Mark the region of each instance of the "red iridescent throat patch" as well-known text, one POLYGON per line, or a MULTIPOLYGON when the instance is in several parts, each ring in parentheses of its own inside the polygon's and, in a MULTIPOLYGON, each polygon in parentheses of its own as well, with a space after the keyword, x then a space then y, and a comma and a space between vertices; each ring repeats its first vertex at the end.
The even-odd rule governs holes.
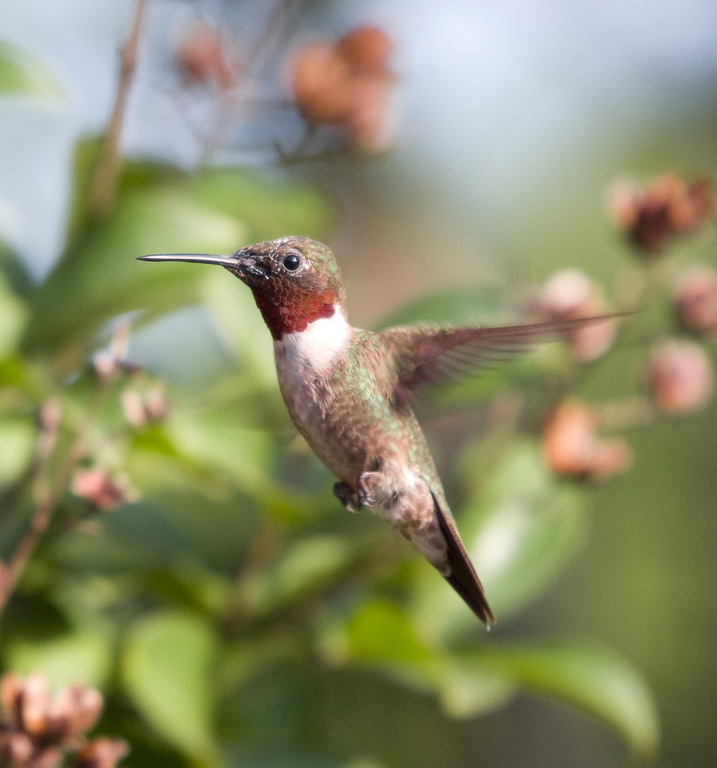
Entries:
POLYGON ((334 315, 336 296, 333 291, 326 290, 293 298, 262 295, 255 294, 255 300, 270 331, 274 340, 281 340, 284 334, 304 331, 310 323, 322 318, 329 318, 334 315), (282 298, 286 300, 276 300, 282 298))

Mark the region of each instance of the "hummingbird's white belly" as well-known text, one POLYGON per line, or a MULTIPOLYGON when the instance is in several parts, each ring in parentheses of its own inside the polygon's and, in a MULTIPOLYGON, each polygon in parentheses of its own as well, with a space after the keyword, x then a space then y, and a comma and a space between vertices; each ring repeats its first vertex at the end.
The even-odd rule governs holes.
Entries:
POLYGON ((274 342, 275 357, 280 388, 290 414, 297 427, 323 461, 340 477, 346 478, 354 469, 346 455, 340 434, 339 415, 333 406, 333 397, 326 384, 327 374, 346 351, 355 336, 355 330, 350 326, 342 309, 338 307, 333 316, 314 321, 303 331, 283 335, 282 339, 274 342))

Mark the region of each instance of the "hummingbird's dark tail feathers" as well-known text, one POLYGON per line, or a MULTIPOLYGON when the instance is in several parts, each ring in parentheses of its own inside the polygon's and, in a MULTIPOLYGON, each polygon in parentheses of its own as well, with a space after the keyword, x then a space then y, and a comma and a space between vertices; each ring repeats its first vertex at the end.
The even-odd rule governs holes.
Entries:
POLYGON ((451 570, 450 575, 444 577, 477 616, 487 625, 493 624, 496 620, 485 596, 484 590, 460 537, 452 516, 445 514, 441 508, 434 494, 432 493, 435 511, 439 524, 440 529, 446 541, 448 561, 451 570))

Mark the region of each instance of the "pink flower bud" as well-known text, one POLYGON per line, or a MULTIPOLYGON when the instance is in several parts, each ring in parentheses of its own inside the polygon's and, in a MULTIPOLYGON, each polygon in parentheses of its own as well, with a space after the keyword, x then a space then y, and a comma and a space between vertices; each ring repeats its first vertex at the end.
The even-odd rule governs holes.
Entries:
POLYGON ((105 737, 101 737, 84 746, 77 752, 75 757, 74 768, 114 768, 121 759, 129 752, 129 745, 123 739, 112 739, 105 737))
POLYGON ((543 452, 551 468, 559 474, 598 480, 604 480, 628 470, 632 462, 632 452, 630 446, 620 438, 603 439, 597 436, 598 419, 595 413, 579 401, 572 399, 565 401, 557 407, 544 427, 543 436, 543 452))
POLYGON ((185 85, 198 85, 215 84, 220 91, 230 91, 238 85, 241 66, 239 58, 231 45, 224 41, 219 31, 204 23, 197 23, 186 35, 177 47, 175 56, 177 65, 185 85))
POLYGON ((575 400, 566 400, 557 408, 546 425, 543 434, 543 451, 552 469, 560 474, 581 475, 588 471, 595 451, 597 419, 587 407, 575 400))
POLYGON ((64 739, 83 734, 94 726, 102 710, 103 702, 101 694, 95 690, 79 684, 63 688, 56 694, 48 708, 48 729, 58 736, 64 739))
POLYGON ((686 328, 697 331, 708 333, 717 332, 717 271, 705 265, 694 265, 679 277, 676 300, 676 310, 679 319, 686 328))
POLYGON ((648 382, 656 407, 665 414, 675 414, 688 412, 705 406, 709 400, 713 389, 713 373, 711 364, 703 348, 697 343, 687 340, 671 339, 655 347, 650 354, 648 370, 648 382))
POLYGON ((116 475, 112 476, 104 470, 99 468, 80 470, 75 474, 72 484, 72 493, 83 498, 99 510, 108 511, 115 508, 123 503, 137 500, 140 496, 125 475, 116 475))
POLYGON ((32 735, 42 734, 45 730, 47 725, 47 712, 50 699, 44 677, 38 673, 34 673, 26 679, 22 689, 20 711, 23 730, 32 735))
MULTIPOLYGON (((560 271, 551 277, 545 285, 538 299, 538 306, 541 312, 554 320, 565 320, 599 316, 608 313, 602 292, 597 284, 580 270, 572 268, 560 271)), ((618 328, 618 318, 613 318, 599 322, 583 325, 565 333, 566 339, 575 358, 581 362, 588 362, 596 359, 606 353, 612 345, 618 328)))

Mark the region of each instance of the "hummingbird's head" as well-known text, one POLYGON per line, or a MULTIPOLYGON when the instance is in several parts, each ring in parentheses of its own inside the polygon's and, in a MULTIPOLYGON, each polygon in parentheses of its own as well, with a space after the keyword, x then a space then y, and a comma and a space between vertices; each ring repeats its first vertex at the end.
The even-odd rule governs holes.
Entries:
POLYGON ((344 308, 345 294, 338 265, 332 252, 326 245, 302 236, 291 236, 243 247, 231 256, 214 256, 199 254, 156 254, 139 258, 143 260, 184 261, 221 265, 251 288, 256 302, 274 339, 279 341, 284 334, 303 331, 311 323, 321 318, 328 318, 344 308))

